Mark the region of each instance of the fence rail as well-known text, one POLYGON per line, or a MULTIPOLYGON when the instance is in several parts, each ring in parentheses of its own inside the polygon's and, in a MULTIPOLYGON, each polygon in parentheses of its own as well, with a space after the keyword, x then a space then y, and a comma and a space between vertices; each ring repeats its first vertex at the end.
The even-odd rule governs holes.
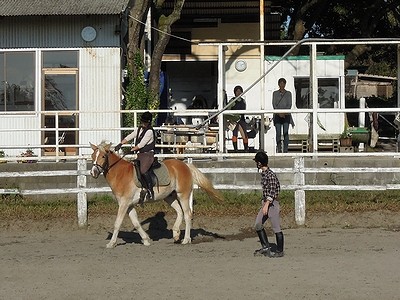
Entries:
MULTIPOLYGON (((305 178, 305 174, 318 174, 347 173, 362 174, 369 173, 370 177, 386 173, 400 174, 400 167, 306 167, 304 161, 305 156, 297 156, 293 158, 293 167, 289 168, 273 168, 278 175, 293 174, 290 184, 281 184, 282 190, 290 190, 294 191, 295 199, 295 220, 297 225, 304 225, 305 221, 306 211, 305 206, 306 202, 305 191, 316 190, 329 190, 327 191, 346 190, 362 191, 371 190, 400 190, 400 182, 393 182, 393 178, 382 184, 354 185, 345 185, 307 184, 305 178)), ((88 158, 79 158, 77 165, 77 170, 39 171, 9 172, 0 172, 0 178, 52 177, 77 176, 77 186, 73 188, 58 188, 30 189, 6 188, 0 189, 0 194, 39 195, 70 194, 77 194, 77 208, 78 224, 81 228, 87 225, 88 212, 87 209, 87 194, 92 193, 111 193, 111 189, 108 186, 91 188, 87 186, 87 178, 90 174, 87 168, 88 158)), ((213 168, 199 167, 200 171, 206 174, 220 174, 217 175, 238 173, 243 174, 255 174, 255 168, 240 168, 238 171, 237 167, 219 168, 213 168)), ((215 188, 221 190, 259 190, 260 186, 253 183, 239 183, 234 182, 229 184, 214 184, 215 188)), ((393 159, 393 157, 388 155, 387 159, 393 159)), ((194 163, 190 159, 188 163, 194 163)))

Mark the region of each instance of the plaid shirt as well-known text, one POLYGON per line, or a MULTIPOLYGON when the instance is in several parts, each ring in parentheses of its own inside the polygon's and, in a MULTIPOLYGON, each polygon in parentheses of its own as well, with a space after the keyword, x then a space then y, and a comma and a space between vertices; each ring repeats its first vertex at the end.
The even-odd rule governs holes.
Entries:
POLYGON ((266 168, 268 169, 262 171, 261 174, 261 185, 263 189, 263 195, 262 200, 265 201, 267 200, 267 197, 271 197, 274 201, 275 200, 277 199, 280 192, 280 184, 278 179, 275 173, 269 168, 266 168))

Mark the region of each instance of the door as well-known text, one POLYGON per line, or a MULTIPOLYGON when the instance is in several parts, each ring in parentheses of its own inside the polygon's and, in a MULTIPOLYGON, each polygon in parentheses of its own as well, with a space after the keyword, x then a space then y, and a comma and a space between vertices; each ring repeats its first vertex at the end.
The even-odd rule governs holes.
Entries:
POLYGON ((49 131, 45 130, 43 136, 43 143, 50 146, 44 150, 52 153, 55 149, 56 141, 62 146, 68 146, 60 148, 61 151, 65 151, 66 154, 75 155, 77 149, 72 146, 78 144, 78 130, 72 130, 78 128, 78 118, 77 114, 71 111, 77 110, 78 106, 78 71, 73 69, 45 69, 43 72, 43 84, 42 113, 42 128, 50 129, 55 128, 49 131))

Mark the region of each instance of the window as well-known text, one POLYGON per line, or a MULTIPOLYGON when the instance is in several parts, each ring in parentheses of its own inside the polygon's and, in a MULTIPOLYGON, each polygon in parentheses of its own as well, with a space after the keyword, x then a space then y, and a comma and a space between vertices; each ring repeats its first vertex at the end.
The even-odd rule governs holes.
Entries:
POLYGON ((43 64, 43 68, 77 68, 78 66, 78 52, 76 51, 43 51, 42 54, 43 64))
MULTIPOLYGON (((335 108, 339 107, 339 78, 318 78, 318 102, 320 108, 335 108)), ((296 99, 296 108, 312 108, 312 105, 310 97, 309 84, 309 78, 295 78, 294 80, 296 99)))
POLYGON ((35 111, 35 57, 34 52, 0 52, 0 111, 35 111))

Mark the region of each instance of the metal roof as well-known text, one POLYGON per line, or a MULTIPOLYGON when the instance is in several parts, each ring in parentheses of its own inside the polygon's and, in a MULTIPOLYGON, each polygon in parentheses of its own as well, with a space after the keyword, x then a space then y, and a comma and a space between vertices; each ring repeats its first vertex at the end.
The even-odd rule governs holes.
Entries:
POLYGON ((65 1, 57 0, 31 0, 27 1, 21 0, 0 0, 0 16, 6 17, 17 16, 54 15, 113 15, 121 13, 128 5, 129 0, 63 0, 65 1))

